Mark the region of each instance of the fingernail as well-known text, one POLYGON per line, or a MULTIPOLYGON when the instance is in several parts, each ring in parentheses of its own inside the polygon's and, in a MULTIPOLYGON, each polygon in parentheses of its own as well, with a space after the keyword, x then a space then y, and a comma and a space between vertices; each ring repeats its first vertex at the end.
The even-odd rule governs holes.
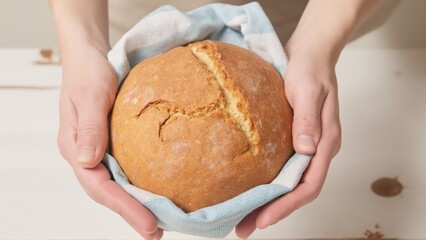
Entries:
POLYGON ((150 235, 156 233, 157 231, 157 227, 156 229, 148 231, 148 230, 143 229, 143 230, 145 233, 150 235))
POLYGON ((95 157, 95 148, 91 146, 83 146, 85 147, 80 147, 78 150, 78 154, 76 160, 80 163, 87 163, 93 161, 93 160, 95 157))
POLYGON ((314 153, 316 149, 315 143, 314 139, 310 136, 302 134, 298 136, 298 145, 299 149, 305 153, 314 153))

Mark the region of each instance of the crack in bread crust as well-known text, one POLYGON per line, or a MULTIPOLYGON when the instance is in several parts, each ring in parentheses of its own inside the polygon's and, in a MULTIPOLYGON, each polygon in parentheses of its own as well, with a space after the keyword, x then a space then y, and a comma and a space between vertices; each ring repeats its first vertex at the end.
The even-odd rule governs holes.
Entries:
POLYGON ((163 100, 159 99, 161 100, 152 101, 145 105, 138 114, 134 116, 134 118, 138 118, 145 112, 149 109, 152 108, 156 108, 159 110, 166 110, 169 114, 188 118, 195 117, 209 116, 223 105, 223 100, 219 99, 211 104, 207 106, 202 107, 188 113, 183 109, 179 108, 175 106, 170 102, 166 100, 163 100))
POLYGON ((225 104, 224 109, 228 114, 237 124, 240 130, 243 132, 250 144, 250 149, 253 155, 257 155, 258 151, 259 138, 259 134, 256 128, 250 118, 247 103, 244 99, 241 93, 234 85, 226 72, 225 67, 221 59, 220 53, 218 53, 216 45, 207 41, 205 42, 192 44, 188 46, 197 59, 206 65, 207 69, 212 73, 222 92, 225 98, 225 104))
POLYGON ((139 188, 168 198, 186 213, 223 202, 259 185, 270 183, 281 170, 285 163, 293 153, 291 131, 293 113, 285 98, 285 91, 282 78, 272 66, 250 51, 225 43, 210 41, 204 41, 173 49, 169 52, 144 61, 133 68, 120 88, 111 113, 110 134, 110 148, 112 156, 116 159, 131 183, 139 188), (197 57, 195 51, 201 52, 199 56, 207 55, 205 62, 197 57), (208 70, 208 63, 213 66, 208 70))
POLYGON ((191 118, 196 117, 204 117, 212 115, 214 113, 221 111, 232 120, 233 120, 246 137, 250 145, 249 149, 253 155, 258 155, 259 134, 250 117, 246 101, 236 87, 234 87, 232 81, 226 73, 224 64, 221 61, 221 55, 219 54, 215 45, 211 43, 204 42, 202 43, 191 44, 186 47, 190 50, 197 60, 201 62, 212 75, 219 87, 222 95, 214 102, 207 106, 202 107, 188 113, 183 109, 174 106, 172 102, 160 99, 150 102, 144 106, 138 114, 133 117, 138 118, 146 111, 151 108, 155 108, 160 111, 166 111, 169 115, 168 117, 159 123, 158 136, 163 142, 162 135, 162 128, 171 122, 170 121, 177 117, 191 118))
POLYGON ((204 117, 209 116, 223 109, 224 102, 222 98, 220 98, 213 103, 207 106, 202 107, 188 113, 184 110, 175 106, 171 102, 164 100, 159 100, 148 103, 138 114, 133 117, 138 119, 143 113, 147 111, 151 108, 155 108, 159 111, 166 111, 169 115, 167 118, 160 122, 158 131, 158 135, 162 141, 163 140, 162 135, 162 131, 163 127, 167 125, 174 117, 183 117, 187 119, 198 117, 204 117))

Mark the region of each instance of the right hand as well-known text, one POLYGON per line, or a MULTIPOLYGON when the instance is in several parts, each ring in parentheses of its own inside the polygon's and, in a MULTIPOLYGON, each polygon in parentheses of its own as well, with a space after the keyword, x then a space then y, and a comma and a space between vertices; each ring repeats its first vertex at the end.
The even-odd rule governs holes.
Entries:
POLYGON ((63 67, 63 72, 60 101, 60 124, 58 138, 58 143, 61 154, 66 159, 73 169, 82 187, 93 200, 109 208, 120 215, 142 236, 146 239, 160 239, 163 234, 163 230, 157 227, 156 217, 146 208, 112 180, 108 170, 101 162, 105 152, 108 140, 108 115, 115 99, 116 89, 116 75, 104 54, 92 46, 86 46, 62 59, 63 67))
POLYGON ((326 54, 317 54, 319 51, 310 50, 306 52, 290 55, 284 78, 286 95, 288 101, 294 112, 292 131, 294 150, 300 154, 313 155, 312 160, 295 189, 251 213, 237 225, 236 232, 239 237, 248 238, 256 228, 264 229, 282 220, 301 207, 316 199, 319 195, 326 178, 328 170, 332 160, 339 150, 341 145, 341 127, 339 117, 337 79, 334 71, 335 63, 326 58, 326 54))

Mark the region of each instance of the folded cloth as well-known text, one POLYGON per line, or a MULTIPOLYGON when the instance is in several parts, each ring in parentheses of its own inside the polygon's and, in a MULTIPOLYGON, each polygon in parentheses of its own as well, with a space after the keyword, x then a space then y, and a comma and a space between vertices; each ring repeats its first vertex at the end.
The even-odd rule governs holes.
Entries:
MULTIPOLYGON (((253 51, 272 64, 283 76, 286 65, 286 56, 279 40, 269 20, 258 3, 255 2, 240 6, 235 6, 224 4, 212 4, 187 12, 182 12, 171 6, 163 6, 146 16, 121 38, 109 53, 108 58, 116 72, 120 84, 133 66, 146 58, 163 53, 175 47, 201 40, 208 39, 226 42, 246 48, 253 51)), ((115 159, 107 153, 103 160, 109 169, 115 181, 131 195, 152 211, 157 218, 159 227, 167 231, 175 231, 187 234, 208 237, 224 237, 247 215, 255 209, 292 190, 298 183, 311 158, 310 156, 295 154, 285 165, 278 175, 271 183, 255 187, 225 202, 189 213, 184 212, 168 199, 131 185, 115 159)))

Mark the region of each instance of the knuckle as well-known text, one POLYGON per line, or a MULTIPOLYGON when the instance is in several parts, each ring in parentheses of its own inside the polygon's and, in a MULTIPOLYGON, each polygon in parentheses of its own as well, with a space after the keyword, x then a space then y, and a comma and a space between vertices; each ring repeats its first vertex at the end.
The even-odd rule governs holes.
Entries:
POLYGON ((316 187, 312 187, 314 186, 307 188, 308 203, 309 202, 311 202, 318 198, 320 193, 320 189, 316 187))
POLYGON ((111 209, 123 218, 125 218, 123 209, 117 205, 114 205, 112 208, 114 209, 111 209))
POLYGON ((317 98, 318 96, 323 97, 325 96, 325 87, 322 85, 315 84, 314 86, 313 84, 311 85, 304 86, 303 90, 300 90, 304 92, 302 93, 310 97, 314 97, 317 98))
POLYGON ((68 162, 70 161, 69 150, 70 144, 62 134, 59 134, 57 138, 57 145, 60 153, 63 158, 68 162))
POLYGON ((64 149, 66 145, 64 138, 65 137, 61 137, 63 136, 59 134, 57 138, 57 145, 59 149, 62 156, 64 156, 64 149))
POLYGON ((88 189, 89 191, 87 192, 90 197, 96 202, 99 204, 103 205, 105 204, 99 193, 99 190, 95 189, 88 189))
POLYGON ((293 201, 288 204, 290 204, 289 211, 290 209, 289 214, 290 214, 296 211, 299 207, 299 203, 294 201, 293 201))
POLYGON ((340 141, 342 137, 341 131, 341 127, 339 126, 335 126, 331 127, 328 131, 328 132, 332 140, 333 139, 335 141, 340 141))
POLYGON ((86 137, 97 136, 101 134, 99 133, 103 131, 103 128, 97 124, 93 123, 83 123, 78 126, 78 136, 81 137, 86 137))
POLYGON ((342 143, 342 135, 340 129, 336 131, 334 137, 335 137, 336 145, 336 151, 338 152, 340 150, 342 143))
POLYGON ((329 87, 321 83, 313 81, 302 81, 295 84, 287 85, 285 89, 286 95, 290 97, 293 101, 297 99, 297 98, 301 96, 309 98, 318 99, 323 99, 326 97, 327 93, 329 87))
POLYGON ((332 143, 333 143, 335 149, 334 154, 334 155, 338 153, 340 150, 342 143, 342 134, 340 125, 337 125, 332 127, 327 131, 332 143))
POLYGON ((96 203, 104 205, 104 203, 101 197, 100 196, 100 187, 92 186, 88 185, 90 186, 82 186, 88 196, 96 202, 96 203))
POLYGON ((87 105, 91 103, 92 103, 104 109, 109 109, 110 106, 112 106, 114 96, 107 92, 99 90, 97 87, 93 87, 85 85, 86 86, 80 86, 76 93, 74 102, 78 103, 78 105, 83 106, 87 105))
POLYGON ((320 193, 320 191, 318 190, 314 190, 311 192, 312 196, 311 194, 312 198, 311 196, 311 201, 313 201, 319 197, 320 193))
POLYGON ((313 82, 315 83, 311 83, 299 84, 293 88, 293 94, 295 94, 295 96, 302 96, 316 99, 325 98, 327 91, 326 92, 327 87, 322 84, 317 83, 313 82))
POLYGON ((308 128, 312 129, 319 128, 320 124, 319 120, 317 116, 313 114, 307 114, 305 115, 297 116, 296 115, 293 123, 294 127, 299 128, 308 128))
POLYGON ((67 161, 68 161, 68 158, 67 153, 64 148, 65 148, 65 144, 60 143, 59 145, 58 143, 59 149, 59 151, 62 157, 67 161))

